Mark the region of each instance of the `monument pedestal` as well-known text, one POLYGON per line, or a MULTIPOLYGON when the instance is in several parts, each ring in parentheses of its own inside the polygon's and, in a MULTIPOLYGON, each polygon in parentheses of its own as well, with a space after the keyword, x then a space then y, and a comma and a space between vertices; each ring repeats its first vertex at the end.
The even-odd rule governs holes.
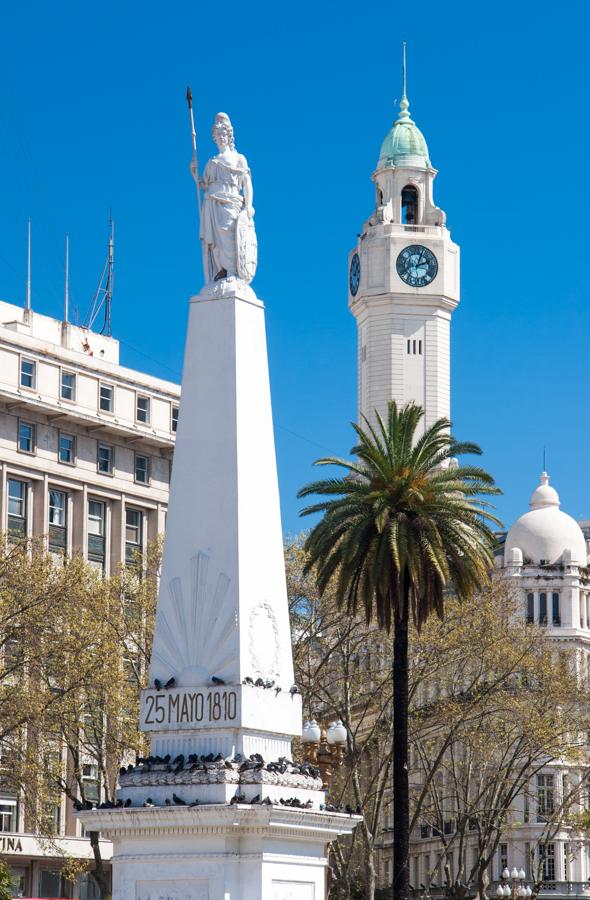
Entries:
POLYGON ((326 845, 340 834, 351 832, 359 820, 345 814, 238 804, 191 808, 187 807, 101 811, 80 814, 81 821, 86 825, 86 816, 91 818, 91 828, 100 828, 102 835, 113 841, 113 897, 117 900, 317 900, 325 896, 326 845))

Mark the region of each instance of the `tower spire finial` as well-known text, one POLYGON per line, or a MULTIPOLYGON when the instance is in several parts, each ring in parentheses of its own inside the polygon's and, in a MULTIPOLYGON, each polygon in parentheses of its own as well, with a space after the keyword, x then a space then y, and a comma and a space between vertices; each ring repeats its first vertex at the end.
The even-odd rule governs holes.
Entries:
POLYGON ((403 49, 403 90, 402 97, 406 99, 406 80, 407 74, 406 57, 406 53, 407 41, 402 41, 403 49))
POLYGON ((407 42, 403 40, 402 45, 402 97, 400 103, 400 110, 397 122, 412 122, 409 110, 409 102, 407 98, 407 67, 406 54, 407 42))

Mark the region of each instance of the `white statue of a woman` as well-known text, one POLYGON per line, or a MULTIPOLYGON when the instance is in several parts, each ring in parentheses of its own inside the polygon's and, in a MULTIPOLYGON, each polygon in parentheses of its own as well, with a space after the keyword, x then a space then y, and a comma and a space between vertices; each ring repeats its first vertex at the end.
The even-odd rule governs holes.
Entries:
POLYGON ((191 165, 191 171, 199 189, 204 190, 200 228, 200 238, 202 243, 205 282, 217 281, 232 276, 240 278, 249 283, 255 275, 257 256, 257 247, 253 218, 254 214, 252 181, 246 158, 237 152, 234 142, 233 130, 229 117, 224 113, 217 113, 212 130, 213 139, 219 150, 218 154, 210 159, 205 168, 202 179, 199 179, 195 161, 191 165))

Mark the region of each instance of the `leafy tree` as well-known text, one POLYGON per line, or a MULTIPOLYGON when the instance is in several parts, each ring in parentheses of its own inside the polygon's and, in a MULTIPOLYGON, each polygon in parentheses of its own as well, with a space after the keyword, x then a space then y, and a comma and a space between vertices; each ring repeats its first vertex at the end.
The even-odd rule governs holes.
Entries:
POLYGON ((12 900, 13 896, 12 885, 12 878, 10 870, 8 866, 4 861, 0 861, 0 900, 12 900))
POLYGON ((500 841, 536 811, 536 775, 550 766, 571 773, 568 790, 555 803, 538 843, 543 845, 565 826, 569 827, 587 781, 586 738, 590 722, 586 708, 580 704, 580 686, 574 651, 559 650, 543 628, 526 624, 520 600, 499 578, 492 586, 462 604, 451 598, 447 603, 444 622, 430 620, 413 642, 410 741, 413 749, 411 771, 411 829, 421 824, 438 836, 439 855, 431 876, 439 869, 450 887, 458 881, 473 886, 479 898, 485 897, 491 866, 500 841))
MULTIPOLYGON (((534 815, 536 799, 536 774, 552 764, 570 772, 567 792, 559 795, 538 842, 545 846, 565 826, 575 835, 586 829, 590 818, 579 815, 580 799, 587 791, 589 773, 583 747, 589 724, 587 710, 580 703, 580 683, 574 667, 575 655, 561 651, 555 666, 557 648, 543 627, 526 625, 519 598, 498 578, 489 587, 461 601, 447 598, 444 621, 431 616, 419 632, 411 627, 412 659, 409 672, 410 831, 424 827, 439 835, 429 877, 438 881, 439 872, 451 889, 457 881, 468 883, 483 898, 497 845, 514 829, 522 826, 525 807, 534 815)), ((319 594, 313 571, 305 573, 308 557, 301 537, 286 543, 285 556, 292 625, 296 679, 302 690, 305 716, 325 722, 340 717, 348 729, 348 750, 344 766, 330 780, 330 799, 360 808, 363 818, 352 839, 336 840, 330 848, 330 898, 346 898, 357 894, 367 900, 386 895, 375 889, 379 858, 389 852, 391 803, 391 641, 361 616, 351 616, 339 605, 333 584, 319 594)))
MULTIPOLYGON (((139 692, 147 673, 156 606, 156 579, 160 555, 159 545, 153 546, 114 576, 108 579, 78 556, 58 562, 36 547, 33 554, 23 551, 31 569, 30 578, 11 579, 12 567, 7 564, 3 590, 8 605, 10 596, 16 605, 24 584, 33 583, 34 595, 50 591, 51 602, 41 629, 22 631, 17 648, 24 664, 18 680, 22 694, 36 696, 34 707, 27 706, 17 727, 0 739, 3 760, 10 759, 3 772, 3 783, 20 794, 24 805, 27 830, 34 831, 55 851, 59 846, 55 813, 66 797, 67 817, 71 822, 71 804, 114 801, 119 769, 145 750, 145 738, 139 731, 139 692), (29 660, 36 662, 31 670, 29 660)), ((109 897, 110 887, 102 856, 98 832, 89 834, 94 860, 91 872, 103 898, 109 897)), ((71 858, 66 865, 67 874, 72 878, 88 865, 71 858)), ((22 557, 18 557, 17 574, 21 572, 22 557)))
POLYGON ((424 410, 412 403, 400 409, 391 401, 384 420, 377 412, 375 428, 365 418, 363 427, 353 424, 359 442, 351 451, 356 460, 333 458, 319 459, 316 464, 340 466, 347 474, 310 483, 299 491, 300 498, 316 494, 324 498, 303 510, 303 515, 323 514, 306 539, 310 568, 314 565, 321 593, 333 582, 338 600, 354 615, 360 607, 369 623, 375 617, 380 628, 393 629, 393 696, 394 896, 400 900, 409 899, 408 676, 408 635, 411 621, 419 631, 431 612, 443 615, 445 593, 452 591, 462 600, 488 581, 495 541, 490 525, 497 522, 482 496, 499 493, 490 475, 480 467, 457 465, 456 456, 482 453, 476 444, 455 442, 450 433, 450 423, 443 418, 417 436, 424 410))

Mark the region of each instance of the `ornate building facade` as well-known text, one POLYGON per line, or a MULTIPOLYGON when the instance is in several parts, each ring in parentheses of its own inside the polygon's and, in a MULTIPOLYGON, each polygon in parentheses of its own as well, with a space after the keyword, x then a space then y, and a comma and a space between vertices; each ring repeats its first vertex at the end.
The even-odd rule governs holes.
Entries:
MULTIPOLYGON (((119 341, 5 302, 0 302, 0 532, 19 537, 38 537, 54 554, 78 554, 108 575, 164 530, 181 387, 119 364, 119 341)), ((96 891, 92 878, 82 877, 75 886, 61 876, 62 860, 38 836, 27 832, 24 810, 18 796, 0 789, 0 852, 13 871, 15 896, 94 898, 96 891)), ((91 858, 90 844, 74 817, 71 803, 63 798, 53 815, 56 837, 66 856, 91 858)), ((86 766, 89 785, 98 775, 91 760, 86 766)), ((110 842, 104 841, 103 858, 110 859, 110 842)))

